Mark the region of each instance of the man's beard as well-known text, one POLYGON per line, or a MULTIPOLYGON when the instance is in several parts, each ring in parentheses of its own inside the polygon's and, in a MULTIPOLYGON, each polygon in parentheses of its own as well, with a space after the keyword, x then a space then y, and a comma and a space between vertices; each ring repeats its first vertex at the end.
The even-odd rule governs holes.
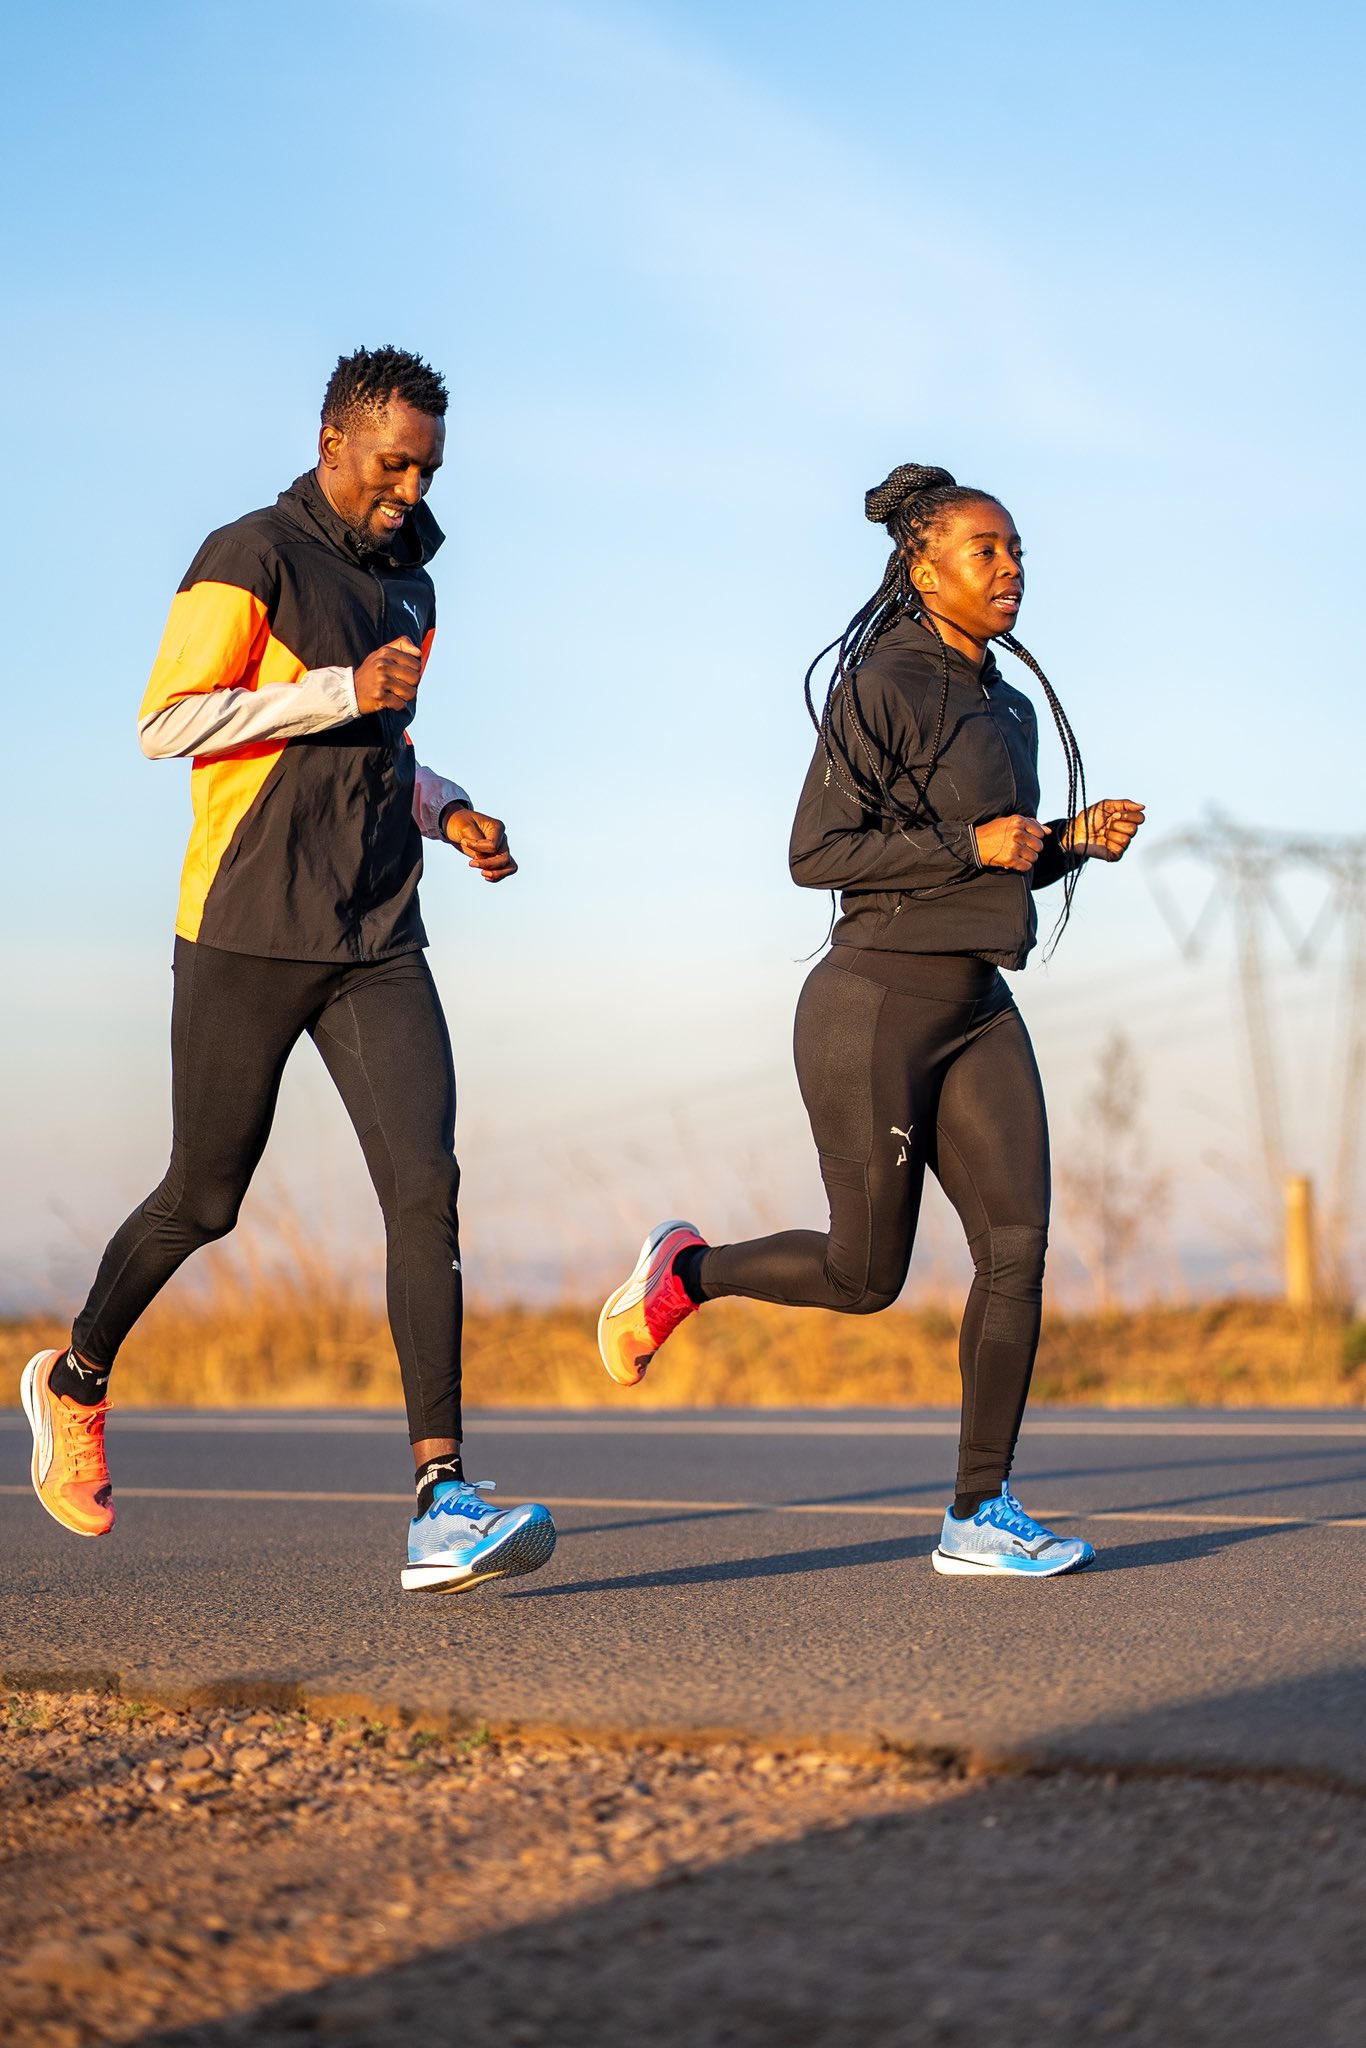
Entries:
POLYGON ((354 536, 358 552, 363 554, 388 555, 407 529, 406 517, 401 525, 392 531, 376 534, 370 529, 369 522, 372 513, 367 512, 354 519, 349 519, 345 522, 354 536))

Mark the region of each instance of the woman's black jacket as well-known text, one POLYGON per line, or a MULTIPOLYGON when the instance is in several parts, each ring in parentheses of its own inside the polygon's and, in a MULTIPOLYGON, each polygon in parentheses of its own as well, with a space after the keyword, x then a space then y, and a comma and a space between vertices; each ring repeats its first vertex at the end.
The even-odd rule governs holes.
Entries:
POLYGON ((789 853, 792 877, 801 886, 840 891, 842 913, 832 935, 836 944, 909 953, 968 954, 1010 969, 1021 968, 1037 937, 1033 891, 1060 879, 1073 863, 1060 844, 1061 819, 1049 822, 1050 837, 1030 875, 981 866, 972 827, 1008 815, 1036 816, 1040 793, 1037 772, 1037 722, 1031 700, 1004 680, 989 651, 979 675, 963 655, 948 649, 949 688, 942 740, 928 786, 924 776, 943 688, 943 657, 933 633, 907 617, 886 633, 836 696, 832 714, 835 762, 818 743, 796 812, 789 853), (925 821, 901 828, 852 798, 841 749, 860 765, 862 783, 872 780, 861 743, 851 727, 845 691, 853 691, 881 775, 906 813, 916 812, 925 821))

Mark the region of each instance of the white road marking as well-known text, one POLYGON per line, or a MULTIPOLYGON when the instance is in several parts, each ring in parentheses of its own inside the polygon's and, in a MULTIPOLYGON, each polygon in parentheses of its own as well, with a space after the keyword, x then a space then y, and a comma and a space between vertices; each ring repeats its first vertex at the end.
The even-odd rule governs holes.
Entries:
MULTIPOLYGON (((694 1418, 568 1414, 530 1417, 466 1410, 466 1421, 494 1435, 586 1435, 811 1436, 820 1438, 959 1437, 957 1418, 846 1420, 834 1414, 828 1419, 710 1416, 694 1418)), ((1333 1438, 1366 1441, 1366 1419, 1324 1420, 1151 1419, 1117 1410, 1115 1419, 1064 1419, 1037 1412, 1025 1420, 1025 1435, 1034 1437, 1287 1438, 1333 1438)), ((241 1416, 208 1411, 166 1415, 118 1409, 109 1427, 119 1433, 167 1433, 391 1434, 404 1422, 400 1411, 355 1417, 301 1415, 298 1411, 241 1416)), ((0 1432, 28 1430, 21 1413, 0 1413, 0 1432)))
MULTIPOLYGON (((563 1496, 543 1495, 542 1504, 552 1508, 603 1511, 641 1511, 723 1516, 746 1514, 772 1516, 790 1515, 918 1519, 940 1523, 944 1508, 900 1503, 778 1502, 563 1496)), ((1335 1518, 1306 1515, 1244 1515, 1171 1510, 1117 1510, 1060 1507, 1039 1509, 1040 1521, 1087 1521, 1259 1528, 1317 1527, 1366 1531, 1366 1516, 1335 1518)), ((116 1489, 116 1499, 183 1500, 252 1503, 340 1504, 409 1506, 412 1493, 222 1489, 121 1486, 116 1489)), ((0 1484, 0 1496, 29 1496, 32 1487, 0 1484)), ((499 1505, 521 1505, 521 1497, 507 1496, 499 1505)))

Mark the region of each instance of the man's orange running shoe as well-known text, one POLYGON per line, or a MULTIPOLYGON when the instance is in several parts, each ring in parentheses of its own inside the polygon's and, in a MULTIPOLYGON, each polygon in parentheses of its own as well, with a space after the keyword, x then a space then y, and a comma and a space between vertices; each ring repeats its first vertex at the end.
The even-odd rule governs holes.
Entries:
POLYGON ((677 1220, 661 1223, 647 1236, 632 1275, 606 1300, 598 1322, 598 1341, 603 1362, 612 1379, 622 1385, 638 1384, 655 1354, 669 1336, 696 1308, 672 1269, 674 1260, 683 1249, 707 1244, 693 1224, 677 1220))
POLYGON ((23 1370, 20 1396, 35 1439, 30 1476, 41 1504, 63 1526, 81 1536, 96 1537, 108 1534, 115 1522, 112 1486, 105 1456, 104 1437, 108 1400, 87 1407, 49 1389, 52 1367, 63 1354, 59 1349, 37 1353, 23 1370))

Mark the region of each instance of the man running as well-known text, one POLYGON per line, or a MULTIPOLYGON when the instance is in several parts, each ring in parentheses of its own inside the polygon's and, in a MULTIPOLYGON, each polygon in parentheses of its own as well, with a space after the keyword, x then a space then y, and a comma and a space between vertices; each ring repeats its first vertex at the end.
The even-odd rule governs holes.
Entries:
POLYGON ((276 500, 208 537, 177 593, 140 713, 140 742, 149 759, 192 758, 193 821, 176 920, 172 1025, 173 1145, 165 1179, 111 1239, 67 1349, 37 1353, 22 1373, 22 1400, 34 1434, 32 1481, 44 1508, 72 1532, 95 1538, 113 1529, 115 1505, 103 1446, 109 1376, 120 1345, 139 1316, 191 1251, 230 1232, 265 1145, 287 1056, 305 1031, 316 1044, 356 1129, 386 1222, 388 1315, 402 1373, 418 1491, 402 1587, 447 1592, 539 1568, 555 1548, 554 1522, 543 1505, 498 1509, 463 1477, 459 1399, 462 1291, 454 1149, 455 1084, 448 1030, 427 964, 417 896, 423 837, 451 842, 490 883, 516 873, 502 822, 473 808, 465 791, 419 764, 407 733, 434 635, 435 593, 426 565, 444 538, 424 501, 442 460, 448 392, 422 358, 388 347, 340 359, 324 394, 317 464, 276 500))

